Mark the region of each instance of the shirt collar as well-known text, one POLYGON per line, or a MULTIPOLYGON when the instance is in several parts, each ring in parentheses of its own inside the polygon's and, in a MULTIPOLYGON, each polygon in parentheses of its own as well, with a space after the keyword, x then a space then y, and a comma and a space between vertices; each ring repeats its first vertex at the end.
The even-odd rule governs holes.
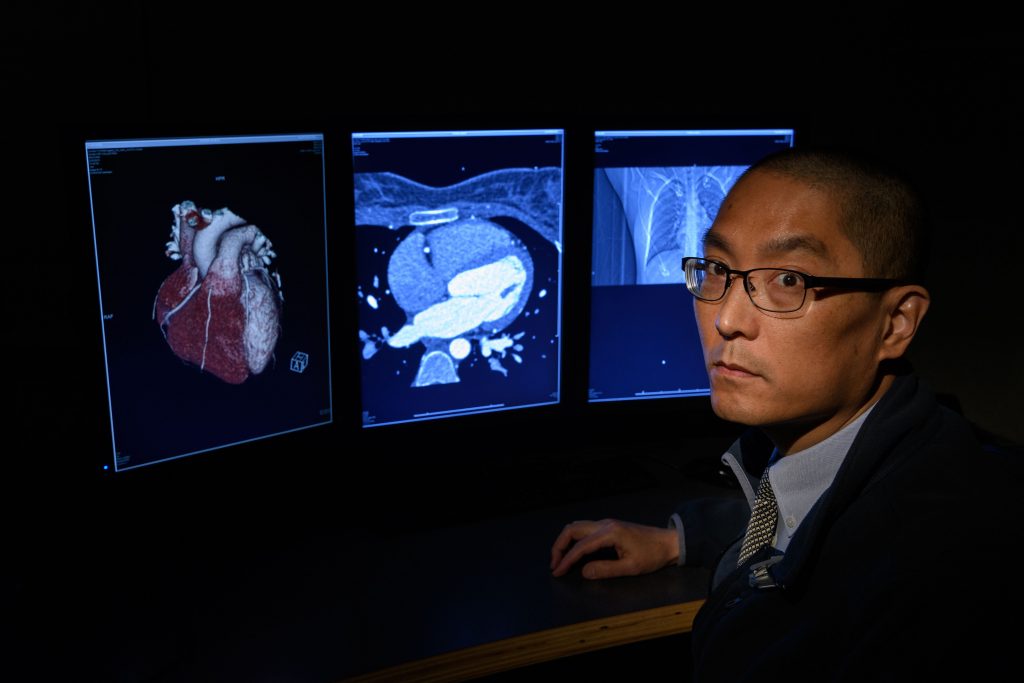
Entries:
POLYGON ((875 406, 871 406, 859 416, 830 437, 806 449, 781 457, 774 453, 769 468, 769 477, 779 510, 780 536, 791 535, 807 515, 814 504, 833 482, 837 472, 866 418, 875 406))

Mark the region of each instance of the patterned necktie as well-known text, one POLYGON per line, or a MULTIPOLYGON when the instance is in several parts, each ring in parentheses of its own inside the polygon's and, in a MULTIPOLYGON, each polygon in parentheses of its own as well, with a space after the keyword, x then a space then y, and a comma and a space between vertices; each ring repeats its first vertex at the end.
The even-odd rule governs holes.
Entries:
POLYGON ((754 505, 750 521, 744 539, 742 543, 737 566, 741 565, 759 550, 773 541, 778 515, 778 509, 775 497, 769 479, 767 468, 760 481, 756 492, 754 505))

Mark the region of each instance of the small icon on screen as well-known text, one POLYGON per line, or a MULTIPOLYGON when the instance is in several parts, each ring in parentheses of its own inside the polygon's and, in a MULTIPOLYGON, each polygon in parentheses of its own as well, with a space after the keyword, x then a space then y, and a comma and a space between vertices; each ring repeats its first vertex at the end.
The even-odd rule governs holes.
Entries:
POLYGON ((304 372, 308 364, 309 360, 308 354, 301 352, 296 352, 292 357, 290 361, 290 369, 295 372, 300 373, 304 372))

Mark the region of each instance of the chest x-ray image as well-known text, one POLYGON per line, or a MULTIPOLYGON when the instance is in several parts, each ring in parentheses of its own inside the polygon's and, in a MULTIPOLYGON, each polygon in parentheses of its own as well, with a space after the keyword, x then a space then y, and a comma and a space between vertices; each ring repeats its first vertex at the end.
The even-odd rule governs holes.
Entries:
POLYGON ((724 197, 746 166, 635 167, 598 169, 595 175, 594 259, 593 280, 594 285, 632 285, 682 283, 681 258, 699 253, 701 238, 714 220, 724 197))
POLYGON ((793 130, 747 130, 606 131, 595 134, 591 291, 590 401, 611 401, 707 395, 708 382, 692 312, 692 302, 683 285, 682 257, 702 255, 702 238, 714 221, 725 196, 745 170, 758 159, 792 144, 793 130))

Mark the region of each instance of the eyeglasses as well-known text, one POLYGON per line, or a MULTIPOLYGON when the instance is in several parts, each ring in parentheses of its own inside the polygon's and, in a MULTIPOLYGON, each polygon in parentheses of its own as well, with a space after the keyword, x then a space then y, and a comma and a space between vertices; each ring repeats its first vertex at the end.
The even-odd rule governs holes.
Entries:
POLYGON ((857 291, 883 291, 906 282, 901 280, 873 278, 823 277, 812 276, 798 271, 774 268, 758 268, 745 271, 731 269, 720 262, 704 258, 686 257, 681 260, 686 283, 690 293, 701 301, 712 302, 721 300, 725 295, 735 276, 742 277, 745 289, 753 304, 763 311, 780 313, 795 312, 803 306, 808 287, 827 287, 857 291))

